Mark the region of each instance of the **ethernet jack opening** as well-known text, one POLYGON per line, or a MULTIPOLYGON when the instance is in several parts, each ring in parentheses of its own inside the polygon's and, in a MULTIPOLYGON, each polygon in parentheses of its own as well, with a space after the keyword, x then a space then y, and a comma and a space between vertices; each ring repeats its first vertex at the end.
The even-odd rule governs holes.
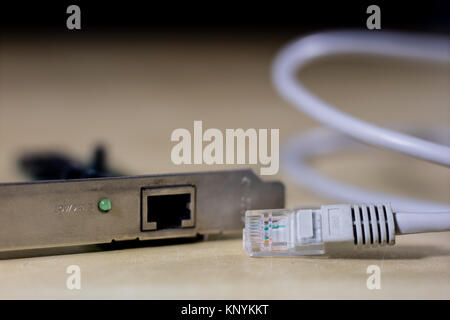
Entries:
POLYGON ((153 187, 143 188, 141 193, 142 211, 142 231, 153 231, 167 229, 189 228, 195 226, 195 186, 185 185, 183 186, 153 187))

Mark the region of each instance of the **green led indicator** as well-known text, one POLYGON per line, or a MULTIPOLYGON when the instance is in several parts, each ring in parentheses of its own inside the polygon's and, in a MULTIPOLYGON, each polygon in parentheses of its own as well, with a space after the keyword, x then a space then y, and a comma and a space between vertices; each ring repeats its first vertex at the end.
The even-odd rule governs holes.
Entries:
POLYGON ((106 198, 102 198, 98 203, 98 207, 100 211, 105 212, 107 212, 111 210, 112 205, 110 200, 106 198))

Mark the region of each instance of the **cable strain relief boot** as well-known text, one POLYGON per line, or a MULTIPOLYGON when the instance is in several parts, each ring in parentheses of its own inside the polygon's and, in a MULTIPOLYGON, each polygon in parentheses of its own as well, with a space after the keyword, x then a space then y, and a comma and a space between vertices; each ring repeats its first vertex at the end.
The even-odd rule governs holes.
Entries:
POLYGON ((351 206, 353 226, 354 242, 355 246, 367 246, 372 247, 388 245, 395 245, 395 225, 393 213, 390 206, 385 204, 372 205, 360 204, 351 206))
POLYGON ((390 206, 385 204, 370 205, 364 204, 342 204, 340 205, 327 205, 321 207, 323 237, 324 243, 344 243, 348 244, 352 242, 354 247, 375 247, 395 244, 395 225, 393 213, 390 206))

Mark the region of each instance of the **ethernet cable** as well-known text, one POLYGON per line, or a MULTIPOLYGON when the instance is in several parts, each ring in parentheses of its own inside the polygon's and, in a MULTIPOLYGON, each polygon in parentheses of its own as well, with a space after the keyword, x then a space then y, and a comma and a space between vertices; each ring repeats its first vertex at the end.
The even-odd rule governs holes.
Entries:
MULTIPOLYGON (((345 249, 390 245, 395 244, 395 235, 413 233, 445 231, 450 230, 450 205, 380 193, 336 181, 322 175, 307 164, 307 160, 313 156, 323 155, 343 149, 361 146, 355 140, 396 151, 445 166, 450 166, 450 147, 366 122, 338 110, 313 94, 297 80, 297 73, 300 68, 316 59, 332 55, 357 54, 383 56, 450 65, 450 38, 437 36, 415 36, 381 32, 335 31, 321 33, 302 38, 290 44, 279 53, 273 65, 273 82, 280 95, 297 108, 332 130, 318 129, 295 137, 286 144, 282 167, 296 183, 324 196, 340 200, 351 204, 324 206, 317 208, 301 209, 255 210, 246 212, 244 235, 244 248, 250 256, 323 254, 341 252, 345 249)), ((425 132, 439 141, 448 137, 449 130, 433 128, 425 132)))
POLYGON ((251 256, 296 255, 314 255, 325 254, 336 255, 359 248, 377 247, 395 244, 395 236, 404 234, 443 231, 450 230, 450 212, 394 212, 388 204, 369 205, 365 204, 340 204, 338 205, 326 205, 315 208, 252 210, 246 212, 244 233, 243 234, 245 251, 251 256))

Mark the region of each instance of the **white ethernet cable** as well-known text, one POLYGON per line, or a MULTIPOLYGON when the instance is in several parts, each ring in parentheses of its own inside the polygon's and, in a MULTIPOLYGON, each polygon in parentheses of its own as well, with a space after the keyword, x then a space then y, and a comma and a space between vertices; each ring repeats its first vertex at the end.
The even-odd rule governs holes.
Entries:
MULTIPOLYGON (((246 212, 244 235, 244 249, 251 256, 335 254, 347 249, 395 244, 395 234, 431 232, 450 230, 450 205, 437 203, 374 192, 333 180, 322 175, 307 165, 307 158, 336 151, 343 148, 359 146, 351 137, 363 142, 397 151, 445 166, 450 166, 450 147, 384 128, 353 117, 338 110, 320 99, 298 82, 297 73, 298 69, 315 59, 331 55, 354 54, 374 55, 450 64, 450 39, 446 37, 415 36, 381 32, 338 31, 321 33, 302 38, 287 46, 276 58, 273 67, 273 82, 279 93, 298 109, 337 132, 320 129, 300 135, 287 143, 283 164, 284 170, 300 185, 322 195, 355 204, 332 205, 306 209, 293 209, 255 210, 246 212)), ((444 138, 444 131, 435 128, 427 131, 439 139, 444 138)))
POLYGON ((339 205, 327 205, 315 208, 252 210, 246 212, 244 233, 243 234, 245 251, 251 256, 296 255, 314 255, 325 254, 338 255, 356 248, 376 247, 395 244, 395 235, 402 234, 443 231, 450 230, 450 212, 409 213, 393 212, 390 206, 386 204, 371 205, 361 204, 341 204, 339 205))

